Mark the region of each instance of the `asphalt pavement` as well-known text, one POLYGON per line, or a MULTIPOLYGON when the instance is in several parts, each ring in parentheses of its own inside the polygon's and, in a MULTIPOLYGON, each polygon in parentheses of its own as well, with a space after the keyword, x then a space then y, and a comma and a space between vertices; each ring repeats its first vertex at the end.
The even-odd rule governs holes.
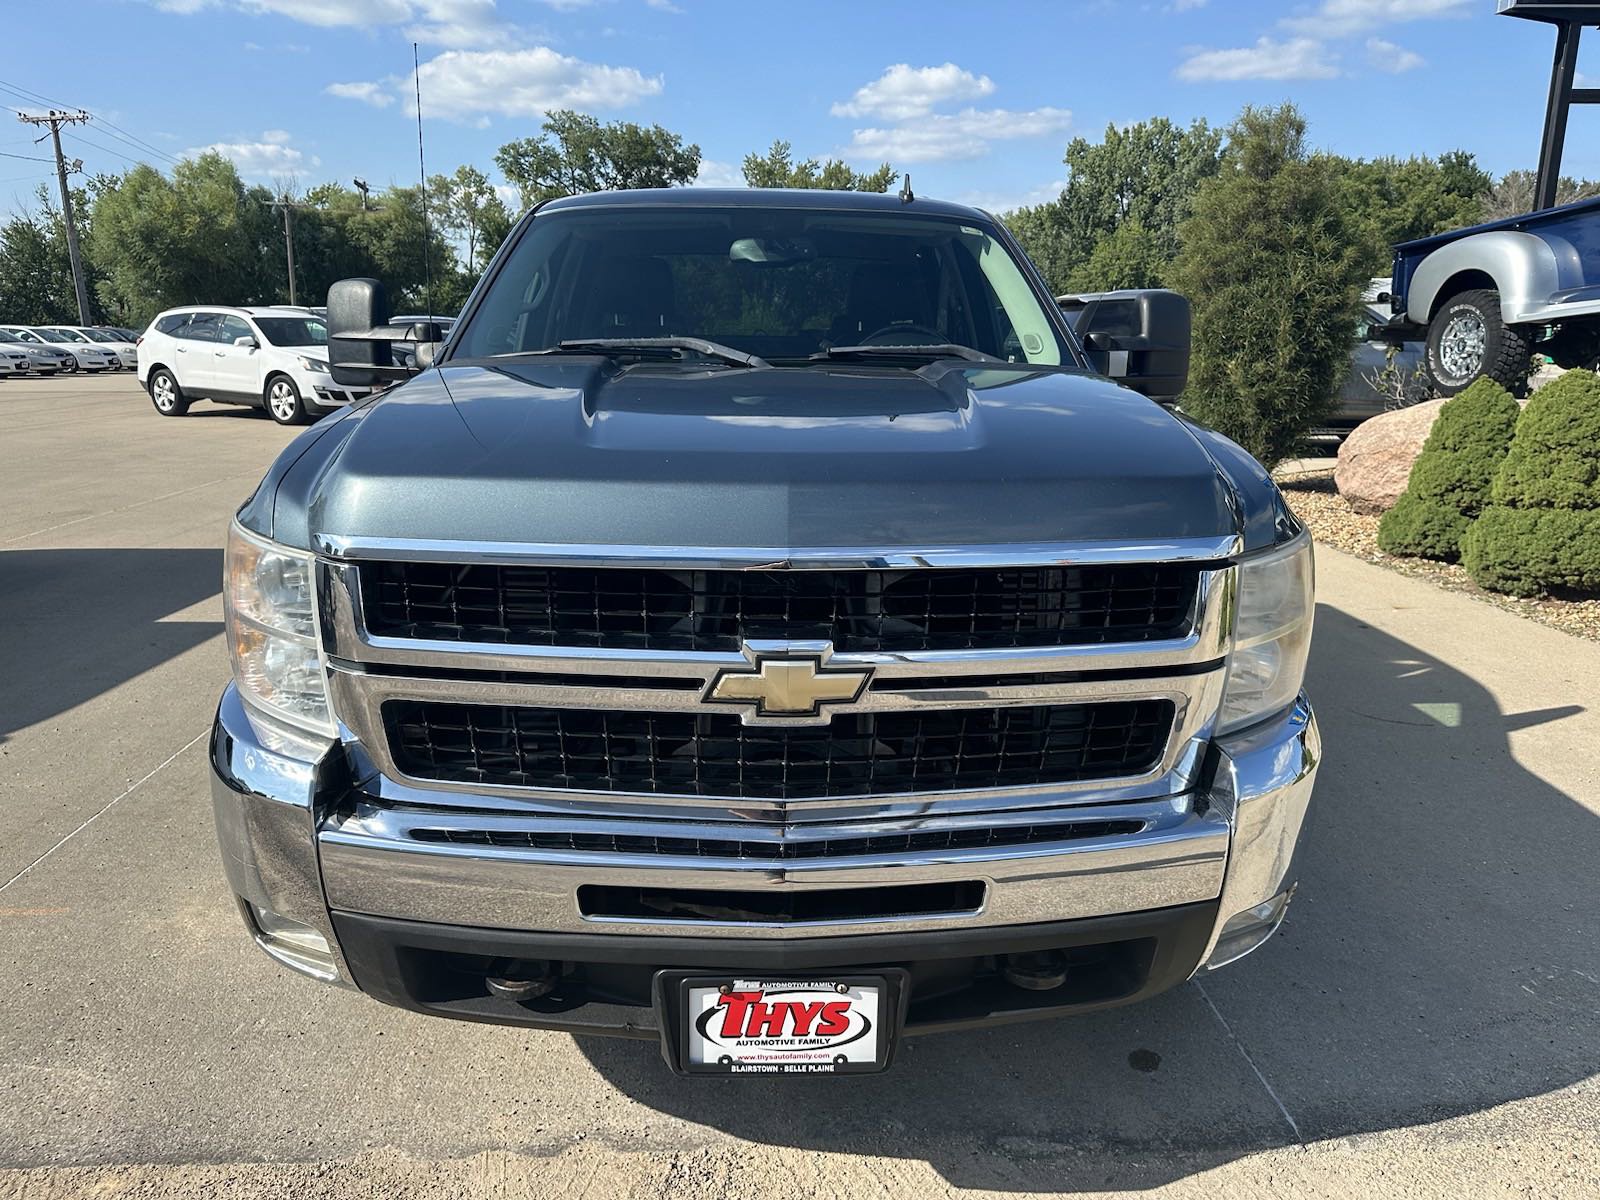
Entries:
POLYGON ((232 908, 215 850, 203 755, 211 712, 226 675, 219 588, 225 522, 292 434, 255 413, 200 404, 185 419, 161 419, 127 375, 0 383, 0 1182, 0 1196, 44 1197, 915 1196, 1135 1192, 1179 1196, 1600 1196, 1600 647, 1327 550, 1319 555, 1319 620, 1308 683, 1327 741, 1299 893, 1281 935, 1249 960, 1142 1005, 1072 1020, 908 1041, 893 1071, 871 1079, 676 1080, 651 1046, 425 1019, 293 976, 252 949, 232 908))

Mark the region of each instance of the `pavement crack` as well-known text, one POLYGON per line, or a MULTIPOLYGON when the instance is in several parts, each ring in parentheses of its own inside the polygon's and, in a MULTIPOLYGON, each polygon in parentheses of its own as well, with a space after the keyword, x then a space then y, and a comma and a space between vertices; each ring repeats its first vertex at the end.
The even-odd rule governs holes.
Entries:
POLYGON ((1304 1149, 1306 1143, 1297 1123, 1242 1041, 1238 1038, 1197 977, 1193 983, 1212 1014, 1228 1038, 1236 1047, 1289 1127, 1297 1143, 1304 1149))
POLYGON ((93 813, 33 860, 0 885, 0 892, 3 892, 102 816, 118 803, 130 795, 195 745, 210 734, 210 729, 205 729, 180 748, 93 813))

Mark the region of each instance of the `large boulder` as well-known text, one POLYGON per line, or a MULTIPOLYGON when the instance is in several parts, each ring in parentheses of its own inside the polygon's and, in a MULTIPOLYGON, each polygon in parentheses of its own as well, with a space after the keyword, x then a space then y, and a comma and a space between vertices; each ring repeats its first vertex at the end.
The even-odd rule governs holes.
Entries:
POLYGON ((1353 431, 1340 447, 1335 475, 1336 488, 1355 511, 1378 515, 1391 508, 1405 491, 1412 468, 1446 399, 1439 398, 1382 414, 1365 421, 1353 431))

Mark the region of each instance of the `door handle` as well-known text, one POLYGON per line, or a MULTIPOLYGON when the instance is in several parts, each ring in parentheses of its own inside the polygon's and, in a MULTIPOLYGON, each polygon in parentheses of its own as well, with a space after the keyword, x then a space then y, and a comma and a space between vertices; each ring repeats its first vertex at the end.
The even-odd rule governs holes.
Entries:
POLYGON ((176 352, 181 354, 183 353, 187 353, 187 348, 180 346, 176 348, 176 352))

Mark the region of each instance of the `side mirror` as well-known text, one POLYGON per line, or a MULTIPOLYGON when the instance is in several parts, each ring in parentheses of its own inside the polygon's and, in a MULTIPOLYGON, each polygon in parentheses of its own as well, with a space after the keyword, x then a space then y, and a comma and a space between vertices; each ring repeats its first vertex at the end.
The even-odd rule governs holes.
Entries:
POLYGON ((1159 402, 1175 402, 1186 387, 1190 359, 1191 307, 1187 298, 1167 289, 1144 289, 1057 297, 1057 302, 1074 327, 1096 370, 1159 402))
POLYGON ((255 338, 251 335, 241 335, 233 340, 234 346, 253 349, 258 348, 258 344, 255 338))
POLYGON ((391 345, 408 337, 408 330, 389 325, 390 311, 386 290, 380 280, 369 278, 339 280, 330 287, 327 299, 327 318, 330 372, 335 382, 345 386, 374 387, 408 377, 415 372, 394 364, 391 345))

